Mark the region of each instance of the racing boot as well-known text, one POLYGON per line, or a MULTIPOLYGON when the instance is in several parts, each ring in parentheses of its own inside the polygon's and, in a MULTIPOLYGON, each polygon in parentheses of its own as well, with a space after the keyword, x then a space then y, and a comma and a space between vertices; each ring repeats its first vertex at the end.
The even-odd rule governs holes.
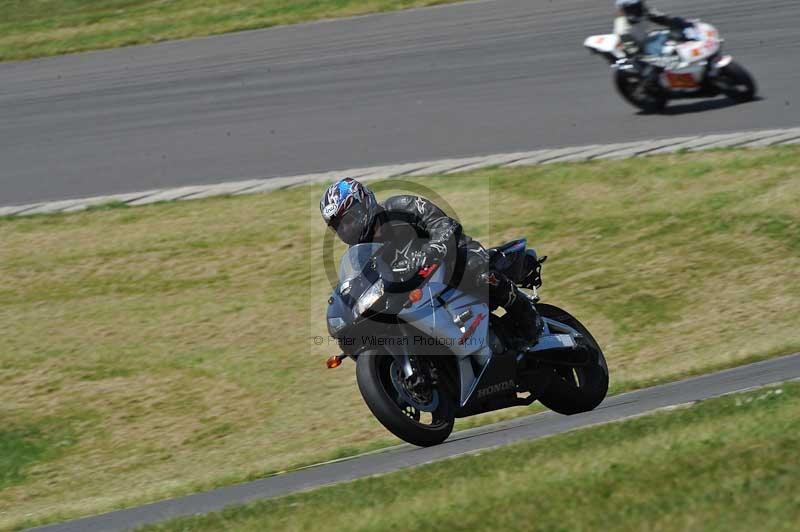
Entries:
POLYGON ((522 348, 533 344, 538 340, 543 328, 543 322, 533 303, 525 293, 520 290, 517 286, 511 283, 512 290, 509 293, 509 302, 502 307, 509 313, 515 327, 515 331, 520 341, 517 347, 522 348))
POLYGON ((543 323, 533 303, 526 294, 519 289, 514 283, 503 274, 496 272, 489 272, 482 275, 482 280, 489 288, 490 303, 492 307, 501 306, 508 314, 514 326, 515 348, 522 348, 532 344, 538 339, 543 327, 543 323))

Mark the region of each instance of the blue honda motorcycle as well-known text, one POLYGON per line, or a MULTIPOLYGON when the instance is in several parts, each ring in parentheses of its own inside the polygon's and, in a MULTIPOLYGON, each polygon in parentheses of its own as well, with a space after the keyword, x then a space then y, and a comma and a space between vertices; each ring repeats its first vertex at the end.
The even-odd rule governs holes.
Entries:
POLYGON ((445 262, 413 272, 398 272, 391 259, 397 252, 374 242, 350 247, 340 262, 338 283, 328 302, 327 322, 330 335, 336 339, 343 353, 328 358, 328 367, 338 367, 346 356, 355 360, 358 387, 372 414, 393 434, 414 445, 429 446, 441 443, 451 434, 455 419, 514 406, 529 405, 537 400, 554 411, 568 415, 595 409, 607 395, 609 372, 602 350, 587 329, 573 316, 555 306, 539 303, 538 289, 541 285, 541 266, 544 261, 520 239, 489 250, 493 267, 527 290, 545 324, 535 343, 521 346, 509 317, 490 310, 486 297, 456 287, 445 262))

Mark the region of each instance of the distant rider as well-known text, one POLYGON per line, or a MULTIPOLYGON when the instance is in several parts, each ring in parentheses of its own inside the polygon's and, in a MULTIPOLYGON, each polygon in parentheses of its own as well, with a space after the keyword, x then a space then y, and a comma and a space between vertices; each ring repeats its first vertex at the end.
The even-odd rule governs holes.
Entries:
POLYGON ((614 33, 619 36, 625 41, 636 43, 643 54, 647 56, 660 56, 667 40, 671 38, 675 40, 693 40, 692 32, 693 24, 682 17, 672 17, 656 10, 648 8, 643 0, 615 0, 618 11, 614 24, 614 33), (669 28, 670 33, 658 33, 654 35, 649 35, 649 22, 669 28))
MULTIPOLYGON (((620 37, 623 43, 634 44, 635 54, 652 57, 659 57, 663 55, 664 47, 668 40, 683 41, 694 40, 694 24, 680 17, 672 17, 647 7, 644 0, 614 0, 619 12, 614 24, 614 33, 620 37), (670 32, 657 32, 650 35, 649 22, 669 28, 670 32)), ((664 69, 664 65, 648 61, 643 63, 642 74, 648 85, 658 87, 659 76, 664 69)))
POLYGON ((492 308, 503 307, 510 315, 519 337, 529 344, 538 337, 541 321, 532 301, 506 276, 491 268, 489 254, 480 243, 463 234, 461 224, 447 215, 437 206, 427 199, 412 195, 401 195, 390 197, 381 205, 369 189, 353 178, 344 178, 332 184, 320 199, 320 211, 326 223, 342 241, 349 245, 372 242, 390 243, 395 252, 394 262, 390 265, 396 271, 415 271, 448 258, 453 267, 451 277, 455 284, 462 280, 462 288, 468 290, 488 289, 489 303, 492 308))

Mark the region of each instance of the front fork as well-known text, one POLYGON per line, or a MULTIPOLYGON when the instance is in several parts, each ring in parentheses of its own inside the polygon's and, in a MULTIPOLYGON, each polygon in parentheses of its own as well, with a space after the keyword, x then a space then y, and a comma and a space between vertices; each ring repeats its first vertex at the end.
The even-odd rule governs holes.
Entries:
POLYGON ((661 85, 658 73, 653 77, 650 73, 657 69, 653 65, 643 64, 636 64, 630 61, 619 62, 611 67, 617 70, 635 75, 637 79, 637 90, 643 90, 651 94, 658 94, 665 91, 661 85))
POLYGON ((394 360, 400 369, 402 374, 405 379, 409 379, 414 375, 415 371, 414 365, 412 362, 411 357, 407 349, 403 346, 392 345, 390 346, 386 346, 386 350, 394 360))

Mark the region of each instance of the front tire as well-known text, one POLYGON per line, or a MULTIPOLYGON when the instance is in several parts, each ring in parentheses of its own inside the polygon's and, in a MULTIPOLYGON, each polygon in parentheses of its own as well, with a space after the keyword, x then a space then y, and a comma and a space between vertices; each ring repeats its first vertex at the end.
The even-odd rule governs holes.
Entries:
POLYGON ((753 78, 747 70, 736 62, 732 61, 720 69, 717 75, 716 84, 719 89, 728 97, 737 102, 743 103, 754 99, 757 90, 755 82, 753 78))
POLYGON ((576 330, 583 336, 584 344, 592 353, 591 363, 587 366, 574 367, 558 365, 553 367, 555 375, 551 382, 539 399, 544 406, 560 414, 571 415, 592 410, 598 406, 606 396, 609 383, 609 372, 603 353, 596 341, 585 327, 575 318, 565 311, 555 306, 544 304, 538 304, 537 309, 542 316, 562 323, 576 330))
POLYGON ((646 89, 643 85, 639 76, 632 76, 626 72, 618 69, 614 71, 614 85, 621 96, 629 103, 647 113, 657 113, 663 111, 667 104, 668 99, 664 94, 656 94, 646 89))
POLYGON ((436 445, 443 442, 452 432, 455 418, 453 406, 448 395, 443 390, 435 389, 431 392, 436 394, 436 408, 428 414, 405 400, 392 381, 391 371, 396 371, 393 358, 388 354, 377 351, 367 351, 358 356, 356 368, 357 383, 362 396, 371 412, 385 428, 404 441, 422 447, 436 445))

